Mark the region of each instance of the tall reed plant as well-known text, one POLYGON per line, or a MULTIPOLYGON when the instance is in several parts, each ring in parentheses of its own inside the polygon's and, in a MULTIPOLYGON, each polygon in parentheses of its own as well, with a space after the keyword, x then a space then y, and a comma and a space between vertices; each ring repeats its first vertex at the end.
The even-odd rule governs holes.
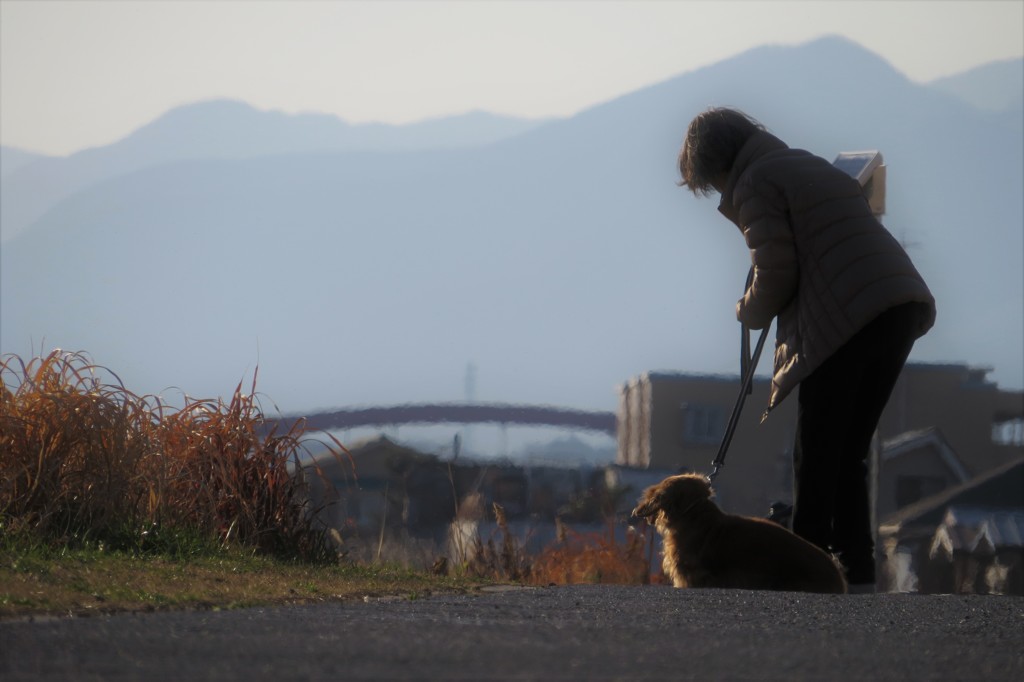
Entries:
MULTIPOLYGON (((184 405, 174 408, 157 396, 140 396, 129 391, 112 371, 94 364, 86 354, 57 351, 26 361, 15 355, 0 356, 0 532, 29 535, 55 543, 90 542, 143 550, 174 537, 207 538, 222 544, 238 544, 262 552, 308 559, 328 559, 333 551, 321 528, 317 527, 299 476, 293 476, 304 448, 305 425, 301 420, 283 433, 265 419, 255 394, 256 375, 247 394, 239 382, 229 400, 184 398, 184 405)), ((336 457, 347 451, 334 439, 336 457)))

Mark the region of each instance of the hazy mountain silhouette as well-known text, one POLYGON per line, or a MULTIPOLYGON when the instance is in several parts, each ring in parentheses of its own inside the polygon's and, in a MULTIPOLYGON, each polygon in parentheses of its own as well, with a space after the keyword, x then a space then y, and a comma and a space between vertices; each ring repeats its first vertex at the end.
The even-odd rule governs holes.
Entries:
POLYGON ((0 146, 0 178, 5 179, 17 170, 32 163, 41 159, 46 158, 44 155, 14 147, 8 146, 0 146))
POLYGON ((716 213, 716 199, 697 200, 676 185, 676 153, 689 118, 711 104, 745 108, 789 143, 831 158, 841 150, 880 148, 889 168, 889 211, 884 221, 907 246, 938 298, 938 325, 915 349, 914 359, 992 365, 1001 385, 1022 386, 1024 217, 1021 195, 1024 142, 1020 124, 903 77, 883 60, 847 40, 830 38, 795 47, 767 47, 685 74, 505 140, 475 148, 406 152, 289 153, 270 157, 179 160, 107 178, 60 202, 2 248, 0 349, 27 355, 41 344, 86 350, 118 372, 131 389, 149 393, 177 384, 195 395, 223 395, 259 364, 259 387, 285 411, 335 405, 459 399, 466 362, 477 364, 479 399, 561 404, 580 408, 615 409, 615 385, 647 369, 736 373, 740 332, 733 313, 750 260, 740 234, 716 213))
POLYGON ((983 109, 1020 114, 1024 109, 1024 58, 1016 58, 985 64, 960 74, 938 79, 929 83, 930 87, 954 95, 975 106, 983 109))
POLYGON ((480 146, 533 129, 544 122, 476 112, 399 126, 382 124, 349 124, 332 115, 314 114, 289 115, 278 111, 262 111, 237 100, 212 100, 175 108, 114 144, 82 151, 67 157, 46 157, 31 164, 14 157, 19 165, 0 187, 0 238, 9 239, 33 223, 58 201, 105 179, 164 163, 189 159, 237 159, 294 153, 357 151, 412 151, 480 146))

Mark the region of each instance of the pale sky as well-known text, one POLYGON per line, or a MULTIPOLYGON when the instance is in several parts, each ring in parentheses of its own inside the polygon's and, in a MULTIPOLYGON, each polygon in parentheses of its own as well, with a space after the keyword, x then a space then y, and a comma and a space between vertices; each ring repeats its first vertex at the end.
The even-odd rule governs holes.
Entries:
POLYGON ((629 2, 576 0, 498 1, 354 1, 275 2, 268 0, 156 0, 70 1, 0 0, 0 143, 58 156, 120 139, 175 106, 213 98, 239 98, 261 109, 331 113, 351 123, 374 122, 402 123, 477 110, 533 118, 570 116, 593 105, 766 44, 797 44, 828 34, 842 34, 881 56, 914 81, 925 82, 988 62, 1024 55, 1024 0, 811 1, 743 0, 629 2))

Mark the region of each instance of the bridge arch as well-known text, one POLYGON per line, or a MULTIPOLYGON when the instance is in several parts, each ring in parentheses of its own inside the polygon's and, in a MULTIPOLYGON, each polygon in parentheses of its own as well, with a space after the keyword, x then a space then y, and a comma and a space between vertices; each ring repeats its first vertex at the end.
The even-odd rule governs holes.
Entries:
POLYGON ((287 426, 304 417, 308 430, 342 430, 360 427, 417 424, 462 423, 492 423, 506 425, 541 426, 553 426, 601 432, 615 437, 616 431, 616 416, 613 412, 587 411, 549 406, 523 405, 492 403, 436 403, 337 409, 299 416, 284 417, 275 421, 287 426))

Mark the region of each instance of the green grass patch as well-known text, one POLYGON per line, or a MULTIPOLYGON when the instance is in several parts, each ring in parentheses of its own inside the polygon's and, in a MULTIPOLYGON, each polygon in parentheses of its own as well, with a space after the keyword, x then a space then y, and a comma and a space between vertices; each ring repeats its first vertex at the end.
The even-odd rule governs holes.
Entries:
POLYGON ((384 565, 365 566, 312 563, 257 554, 235 548, 191 557, 187 560, 159 554, 142 555, 118 550, 112 551, 96 548, 65 549, 13 547, 9 545, 0 549, 0 618, 46 615, 78 616, 123 611, 148 611, 182 609, 222 609, 281 604, 297 604, 392 596, 413 599, 436 593, 469 591, 490 581, 464 576, 436 576, 398 566, 384 565))

